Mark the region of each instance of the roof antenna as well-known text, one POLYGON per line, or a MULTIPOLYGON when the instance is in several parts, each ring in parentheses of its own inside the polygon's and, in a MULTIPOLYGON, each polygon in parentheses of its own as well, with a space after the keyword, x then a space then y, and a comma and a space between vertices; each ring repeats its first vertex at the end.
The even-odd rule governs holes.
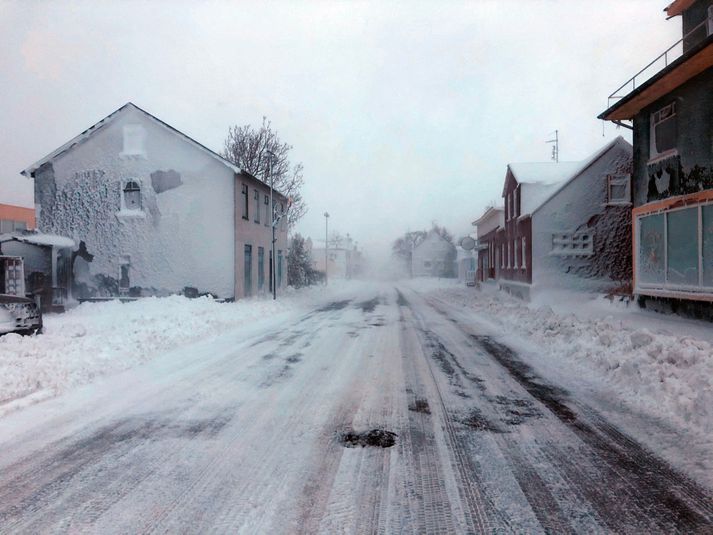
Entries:
POLYGON ((559 147, 558 130, 554 130, 555 135, 554 139, 552 139, 545 142, 548 143, 553 143, 552 150, 552 154, 551 159, 555 161, 557 164, 559 161, 559 147))

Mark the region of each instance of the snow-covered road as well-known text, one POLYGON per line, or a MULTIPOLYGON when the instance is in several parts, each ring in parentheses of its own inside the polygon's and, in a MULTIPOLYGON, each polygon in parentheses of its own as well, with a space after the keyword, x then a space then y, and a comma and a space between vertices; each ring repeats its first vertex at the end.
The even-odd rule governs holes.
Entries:
POLYGON ((713 529, 713 495, 679 473, 610 423, 600 412, 549 379, 537 375, 502 339, 479 329, 477 321, 444 299, 418 293, 404 285, 365 286, 308 310, 254 324, 180 348, 138 367, 0 419, 0 533, 237 533, 396 533, 602 533, 704 533, 713 529), (343 434, 374 429, 397 433, 393 447, 343 447, 343 434))

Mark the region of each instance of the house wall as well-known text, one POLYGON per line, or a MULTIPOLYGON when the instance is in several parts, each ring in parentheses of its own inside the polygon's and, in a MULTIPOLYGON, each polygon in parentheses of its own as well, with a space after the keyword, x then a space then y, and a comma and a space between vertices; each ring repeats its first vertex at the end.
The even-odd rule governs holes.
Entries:
POLYGON ((235 296, 234 260, 235 256, 234 173, 214 158, 180 138, 174 133, 137 110, 129 107, 83 142, 70 149, 35 172, 35 195, 39 227, 42 231, 73 237, 77 243, 84 241, 93 260, 85 266, 79 285, 80 296, 114 291, 123 264, 129 264, 130 286, 152 294, 176 292, 188 286, 223 297, 235 296), (145 155, 123 155, 123 126, 140 123, 145 130, 145 155), (122 210, 122 186, 128 179, 140 183, 142 209, 138 211, 122 210))
MULTIPOLYGON (((699 0, 683 12, 682 17, 682 35, 686 35, 693 31, 699 25, 707 19, 708 11, 708 7, 713 5, 713 0, 699 0)), ((707 36, 707 30, 704 24, 703 26, 697 29, 691 35, 684 39, 683 48, 684 54, 690 48, 694 46, 707 36)))
POLYGON ((505 215, 504 232, 498 234, 496 239, 499 250, 499 262, 498 271, 502 287, 509 290, 508 281, 519 284, 510 285, 514 288, 524 284, 530 284, 532 280, 532 256, 531 224, 530 217, 526 214, 521 214, 521 189, 509 170, 506 177, 503 197, 505 201, 505 215), (508 208, 509 204, 508 199, 511 195, 513 199, 513 212, 509 213, 508 208), (523 260, 522 252, 522 239, 525 239, 525 256, 523 260))
MULTIPOLYGON (((713 301, 713 289, 708 276, 710 263, 706 259, 709 244, 713 239, 707 220, 710 208, 697 208, 711 202, 709 196, 713 188, 713 106, 713 69, 708 69, 641 111, 634 119, 634 245, 634 291, 637 295, 676 300, 673 305, 684 313, 701 313, 697 308, 687 311, 684 299, 713 301), (651 114, 672 102, 676 103, 676 136, 675 151, 663 158, 652 159, 650 151, 651 114), (676 212, 685 207, 700 213, 703 225, 701 231, 696 223, 686 224, 685 229, 675 222, 676 212), (641 221, 660 219, 661 228, 644 228, 641 221), (696 280, 680 280, 684 274, 696 274, 696 280)), ((706 317, 711 315, 712 306, 706 305, 706 317)))
MULTIPOLYGON (((272 230, 269 220, 269 205, 264 204, 265 197, 269 198, 269 188, 260 182, 256 181, 245 175, 238 175, 236 179, 235 196, 235 234, 236 238, 235 257, 235 278, 236 298, 270 293, 270 266, 272 230), (250 245, 252 249, 250 287, 246 286, 245 269, 246 265, 246 252, 245 245, 250 245), (246 219, 243 215, 242 185, 248 185, 248 215, 246 219), (260 286, 259 265, 259 247, 264 249, 264 268, 263 284, 260 286), (256 217, 255 201, 254 196, 257 190, 259 197, 259 216, 256 217), (268 215, 264 212, 268 205, 268 215)), ((276 282, 278 289, 287 287, 287 218, 283 217, 276 228, 275 258, 276 282), (282 257, 282 276, 280 281, 278 264, 282 257)), ((280 203, 287 209, 286 199, 280 195, 274 195, 275 212, 280 213, 280 203)))
POLYGON ((0 233, 18 231, 18 222, 23 223, 26 229, 34 229, 36 225, 35 210, 36 209, 4 204, 0 204, 0 233))
POLYGON ((693 193, 700 190, 713 188, 713 95, 713 68, 697 76, 646 108, 635 116, 633 126, 633 169, 632 187, 634 206, 638 206, 672 196, 693 193), (677 128, 677 153, 669 157, 650 162, 650 120, 651 114, 674 101, 676 102, 677 128))
POLYGON ((448 277, 455 276, 453 263, 455 259, 456 251, 454 246, 431 231, 425 240, 414 249, 412 261, 413 276, 448 277))
POLYGON ((532 214, 532 282, 538 286, 555 287, 567 287, 597 291, 603 291, 631 281, 631 258, 630 205, 608 205, 608 176, 631 174, 631 148, 624 140, 620 140, 596 161, 532 214), (554 252, 553 239, 554 234, 571 234, 579 231, 588 233, 592 239, 592 254, 585 256, 561 255, 554 252))

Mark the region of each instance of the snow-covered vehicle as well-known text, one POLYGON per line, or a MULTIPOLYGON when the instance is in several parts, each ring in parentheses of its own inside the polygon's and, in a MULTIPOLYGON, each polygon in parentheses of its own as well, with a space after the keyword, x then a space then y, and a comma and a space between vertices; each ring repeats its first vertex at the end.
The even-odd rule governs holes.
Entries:
POLYGON ((40 309, 32 299, 25 297, 24 263, 21 257, 0 255, 0 334, 15 332, 22 334, 32 334, 41 332, 42 326, 42 317, 40 309))
POLYGON ((0 294, 0 334, 4 334, 10 332, 15 332, 21 334, 31 334, 40 333, 42 329, 42 315, 36 303, 29 298, 6 294, 0 294))

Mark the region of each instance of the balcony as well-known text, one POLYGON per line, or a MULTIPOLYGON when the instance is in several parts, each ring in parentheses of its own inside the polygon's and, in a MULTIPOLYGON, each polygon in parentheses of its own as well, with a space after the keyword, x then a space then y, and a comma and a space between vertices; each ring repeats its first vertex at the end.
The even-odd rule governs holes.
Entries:
POLYGON ((713 19, 708 18, 697 25, 609 95, 607 102, 608 109, 598 117, 602 119, 618 121, 632 119, 634 114, 642 108, 704 70, 713 65, 713 49, 710 45, 713 41, 713 19))

